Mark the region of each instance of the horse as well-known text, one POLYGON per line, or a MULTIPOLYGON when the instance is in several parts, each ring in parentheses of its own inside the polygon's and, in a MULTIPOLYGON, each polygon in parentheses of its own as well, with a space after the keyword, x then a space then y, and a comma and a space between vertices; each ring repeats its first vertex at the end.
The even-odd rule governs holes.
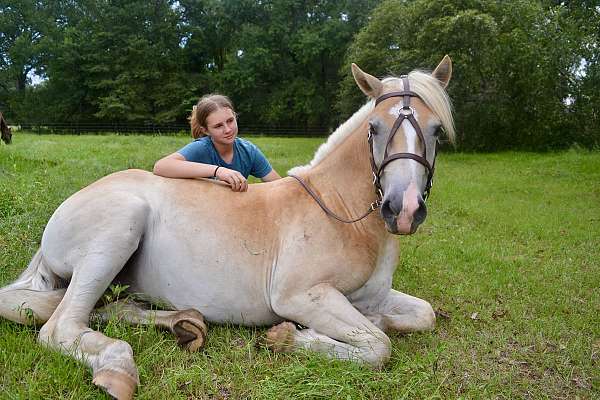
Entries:
POLYGON ((434 329, 435 314, 429 302, 392 289, 392 278, 398 261, 398 234, 413 234, 427 215, 425 200, 431 185, 440 128, 452 141, 454 132, 450 101, 445 91, 453 70, 450 58, 446 55, 431 74, 415 70, 401 78, 378 79, 352 64, 352 73, 358 86, 369 100, 322 144, 309 164, 289 170, 290 176, 273 182, 250 185, 247 192, 233 193, 225 185, 206 180, 168 179, 140 170, 126 170, 106 176, 75 193, 57 208, 45 227, 40 246, 24 272, 13 283, 0 289, 0 316, 22 324, 41 324, 37 342, 78 359, 92 369, 93 383, 117 399, 130 399, 140 382, 131 347, 125 341, 113 339, 88 327, 91 315, 107 318, 114 314, 133 324, 154 324, 174 332, 180 345, 193 352, 204 345, 208 322, 272 327, 266 332, 266 344, 274 351, 314 350, 335 358, 356 361, 378 369, 390 358, 391 342, 385 332, 411 332, 434 329), (117 302, 96 310, 96 303, 111 284, 129 285, 128 290, 167 306, 166 310, 150 311, 133 302, 117 302))
POLYGON ((0 137, 6 144, 10 144, 12 139, 12 134, 11 129, 8 125, 4 118, 2 113, 0 111, 0 137))

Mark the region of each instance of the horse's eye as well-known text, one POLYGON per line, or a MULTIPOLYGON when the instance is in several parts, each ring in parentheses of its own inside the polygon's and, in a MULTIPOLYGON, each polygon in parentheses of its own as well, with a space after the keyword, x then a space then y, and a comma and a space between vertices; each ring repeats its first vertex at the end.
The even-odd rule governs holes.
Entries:
POLYGON ((438 127, 434 130, 433 136, 434 134, 434 137, 439 138, 441 135, 443 131, 443 128, 440 126, 438 127))
POLYGON ((373 124, 371 123, 369 123, 369 134, 374 136, 375 135, 377 134, 377 130, 373 124))

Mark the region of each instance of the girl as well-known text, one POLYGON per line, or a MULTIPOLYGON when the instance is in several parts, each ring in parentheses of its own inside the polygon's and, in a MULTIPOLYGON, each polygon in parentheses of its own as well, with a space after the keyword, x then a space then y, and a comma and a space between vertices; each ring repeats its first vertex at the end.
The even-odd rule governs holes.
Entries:
POLYGON ((238 129, 235 112, 231 102, 226 96, 211 94, 202 97, 193 109, 190 119, 192 134, 195 140, 176 152, 157 161, 152 171, 157 175, 174 178, 215 178, 228 183, 233 191, 247 191, 247 178, 250 174, 266 182, 281 178, 269 163, 258 147, 248 141, 237 137, 238 129))

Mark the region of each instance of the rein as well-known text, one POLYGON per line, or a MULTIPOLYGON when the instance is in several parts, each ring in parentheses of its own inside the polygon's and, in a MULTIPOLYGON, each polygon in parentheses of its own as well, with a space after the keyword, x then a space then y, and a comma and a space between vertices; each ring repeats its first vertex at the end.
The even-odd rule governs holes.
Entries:
POLYGON ((369 128, 368 135, 368 140, 370 152, 370 160, 376 197, 375 201, 371 203, 370 208, 360 217, 353 219, 345 219, 335 214, 332 210, 328 208, 315 192, 299 177, 295 175, 288 175, 298 181, 301 185, 327 215, 343 223, 355 223, 365 218, 381 206, 383 198, 383 191, 381 185, 380 179, 385 167, 394 160, 403 159, 411 159, 423 165, 428 170, 428 176, 426 186, 423 195, 423 200, 426 201, 429 196, 433 181, 433 176, 435 168, 435 162, 437 155, 437 141, 434 150, 434 160, 432 166, 427 160, 427 146, 421 129, 418 122, 414 116, 414 109, 410 104, 411 97, 421 98, 418 94, 410 90, 409 81, 407 75, 401 76, 404 90, 397 92, 391 92, 378 97, 375 101, 375 107, 381 102, 389 98, 396 97, 402 97, 402 108, 392 128, 386 144, 383 161, 379 167, 375 164, 373 149, 373 139, 374 133, 372 128, 369 128), (407 120, 412 125, 423 145, 423 156, 412 153, 395 153, 388 156, 388 149, 394 137, 404 120, 407 120))
POLYGON ((287 175, 296 179, 302 186, 313 198, 325 213, 331 217, 343 223, 354 223, 359 221, 365 218, 379 207, 381 203, 377 200, 371 204, 369 209, 366 213, 359 217, 354 219, 345 219, 337 215, 327 207, 315 192, 299 177, 295 175, 287 175))
POLYGON ((410 90, 409 81, 407 75, 401 76, 404 90, 397 92, 391 92, 383 95, 376 99, 375 106, 386 99, 394 97, 402 97, 402 108, 392 128, 386 144, 383 161, 379 167, 375 164, 373 149, 373 129, 369 129, 368 139, 370 150, 370 156, 373 178, 373 182, 378 200, 383 198, 380 180, 381 175, 388 164, 397 159, 411 159, 421 164, 427 169, 428 173, 427 181, 423 195, 423 200, 426 201, 429 195, 433 182, 433 178, 437 153, 437 140, 434 149, 434 160, 432 166, 427 160, 427 146, 422 131, 418 122, 414 116, 415 110, 410 104, 411 97, 421 98, 418 94, 410 90), (423 156, 412 153, 395 153, 388 156, 388 149, 394 137, 404 120, 408 120, 415 130, 423 146, 423 156))

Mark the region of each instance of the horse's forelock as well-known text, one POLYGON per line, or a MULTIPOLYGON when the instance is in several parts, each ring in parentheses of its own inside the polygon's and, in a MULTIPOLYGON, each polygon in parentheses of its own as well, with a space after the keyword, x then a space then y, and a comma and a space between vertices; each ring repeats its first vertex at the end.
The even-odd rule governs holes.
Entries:
MULTIPOLYGON (((455 138, 455 130, 452 112, 452 105, 449 97, 438 81, 430 74, 426 72, 415 70, 408 74, 411 90, 418 94, 427 106, 439 119, 450 142, 454 144, 455 138)), ((394 86, 398 84, 397 90, 402 88, 401 79, 396 77, 389 77, 382 80, 385 86, 394 86)))

